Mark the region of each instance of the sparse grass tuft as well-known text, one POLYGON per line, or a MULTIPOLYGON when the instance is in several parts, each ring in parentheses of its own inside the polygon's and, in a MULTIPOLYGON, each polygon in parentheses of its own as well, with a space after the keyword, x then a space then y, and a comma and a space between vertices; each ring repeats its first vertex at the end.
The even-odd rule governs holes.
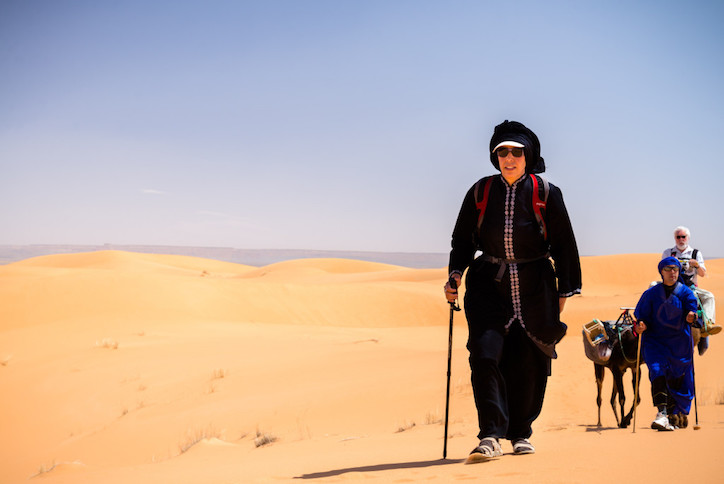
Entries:
POLYGON ((413 422, 406 422, 401 426, 399 426, 396 432, 397 433, 405 432, 406 431, 415 427, 417 423, 413 422))
POLYGON ((268 445, 277 441, 279 438, 269 433, 263 432, 257 429, 256 433, 256 437, 254 440, 254 444, 256 448, 263 446, 268 445))
POLYGON ((75 465, 84 465, 81 461, 65 462, 61 462, 59 463, 54 460, 51 465, 41 464, 38 471, 35 475, 30 476, 30 478, 34 478, 50 472, 60 465, 66 464, 75 465))
POLYGON ((51 465, 41 464, 39 467, 37 474, 31 476, 31 478, 35 477, 40 476, 47 473, 52 471, 57 465, 57 464, 54 460, 51 465))
POLYGON ((439 424, 443 422, 443 419, 436 414, 438 413, 428 412, 426 415, 425 420, 425 424, 428 425, 432 425, 439 424))
POLYGON ((220 438, 221 433, 215 430, 212 426, 208 426, 207 428, 198 430, 198 429, 192 432, 188 432, 186 438, 179 444, 179 448, 180 454, 182 454, 189 450, 193 446, 205 439, 214 438, 220 438))
POLYGON ((715 404, 718 405, 724 405, 724 388, 719 388, 718 392, 715 398, 715 404))

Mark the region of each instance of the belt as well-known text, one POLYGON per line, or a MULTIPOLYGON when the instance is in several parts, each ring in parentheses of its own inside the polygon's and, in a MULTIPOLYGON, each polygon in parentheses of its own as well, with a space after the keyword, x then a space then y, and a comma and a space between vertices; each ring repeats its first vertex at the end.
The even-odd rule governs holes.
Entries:
POLYGON ((483 254, 478 257, 485 261, 499 265, 499 269, 495 279, 496 282, 501 282, 502 279, 505 273, 506 269, 509 264, 519 264, 532 262, 549 258, 551 254, 547 252, 543 255, 538 257, 525 259, 504 259, 488 255, 489 254, 483 254))

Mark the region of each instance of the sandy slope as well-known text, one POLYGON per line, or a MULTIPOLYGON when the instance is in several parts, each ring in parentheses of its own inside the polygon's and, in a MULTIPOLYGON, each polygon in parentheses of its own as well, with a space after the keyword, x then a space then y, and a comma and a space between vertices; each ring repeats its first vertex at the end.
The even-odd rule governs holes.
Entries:
MULTIPOLYGON (((0 482, 24 482, 33 476, 45 482, 103 483, 282 482, 296 479, 325 482, 366 479, 389 482, 428 480, 443 482, 493 477, 502 482, 666 482, 686 478, 701 482, 723 482, 722 465, 706 457, 724 438, 724 337, 712 337, 712 349, 696 361, 700 431, 689 429, 663 434, 647 429, 654 413, 645 372, 637 430, 617 429, 609 403, 610 377, 604 390, 603 429, 597 429, 593 368, 582 352, 580 327, 592 318, 614 319, 620 306, 634 305, 650 280, 656 280, 656 253, 584 258, 584 295, 570 300, 564 315, 570 333, 560 346, 543 413, 534 426, 535 456, 507 456, 487 464, 466 467, 460 463, 475 443, 476 426, 465 349, 466 327, 459 312, 455 326, 450 435, 447 462, 442 460, 448 309, 441 296, 445 270, 416 270, 367 262, 327 259, 291 261, 258 268, 197 258, 108 252, 39 257, 0 267, 0 482)), ((712 260, 702 285, 724 300, 724 260, 712 260)))

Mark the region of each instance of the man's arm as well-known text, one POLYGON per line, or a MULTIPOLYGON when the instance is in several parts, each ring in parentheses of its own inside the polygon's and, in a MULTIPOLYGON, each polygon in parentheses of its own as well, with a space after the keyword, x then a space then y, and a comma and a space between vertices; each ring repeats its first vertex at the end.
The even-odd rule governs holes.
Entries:
POLYGON ((706 277, 706 268, 704 264, 704 260, 703 256, 700 251, 699 251, 695 260, 693 259, 689 261, 690 265, 696 269, 698 276, 702 277, 706 277))

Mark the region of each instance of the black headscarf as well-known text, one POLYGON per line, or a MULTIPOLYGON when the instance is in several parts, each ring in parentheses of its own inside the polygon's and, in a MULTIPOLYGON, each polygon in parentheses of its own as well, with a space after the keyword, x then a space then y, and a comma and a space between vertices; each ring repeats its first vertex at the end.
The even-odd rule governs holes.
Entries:
POLYGON ((505 120, 504 122, 495 127, 494 133, 490 142, 490 160, 496 169, 500 170, 497 154, 492 151, 498 144, 504 141, 515 141, 524 145, 524 150, 526 161, 526 173, 543 173, 545 170, 544 158, 540 156, 540 143, 535 133, 521 123, 514 121, 505 120))

